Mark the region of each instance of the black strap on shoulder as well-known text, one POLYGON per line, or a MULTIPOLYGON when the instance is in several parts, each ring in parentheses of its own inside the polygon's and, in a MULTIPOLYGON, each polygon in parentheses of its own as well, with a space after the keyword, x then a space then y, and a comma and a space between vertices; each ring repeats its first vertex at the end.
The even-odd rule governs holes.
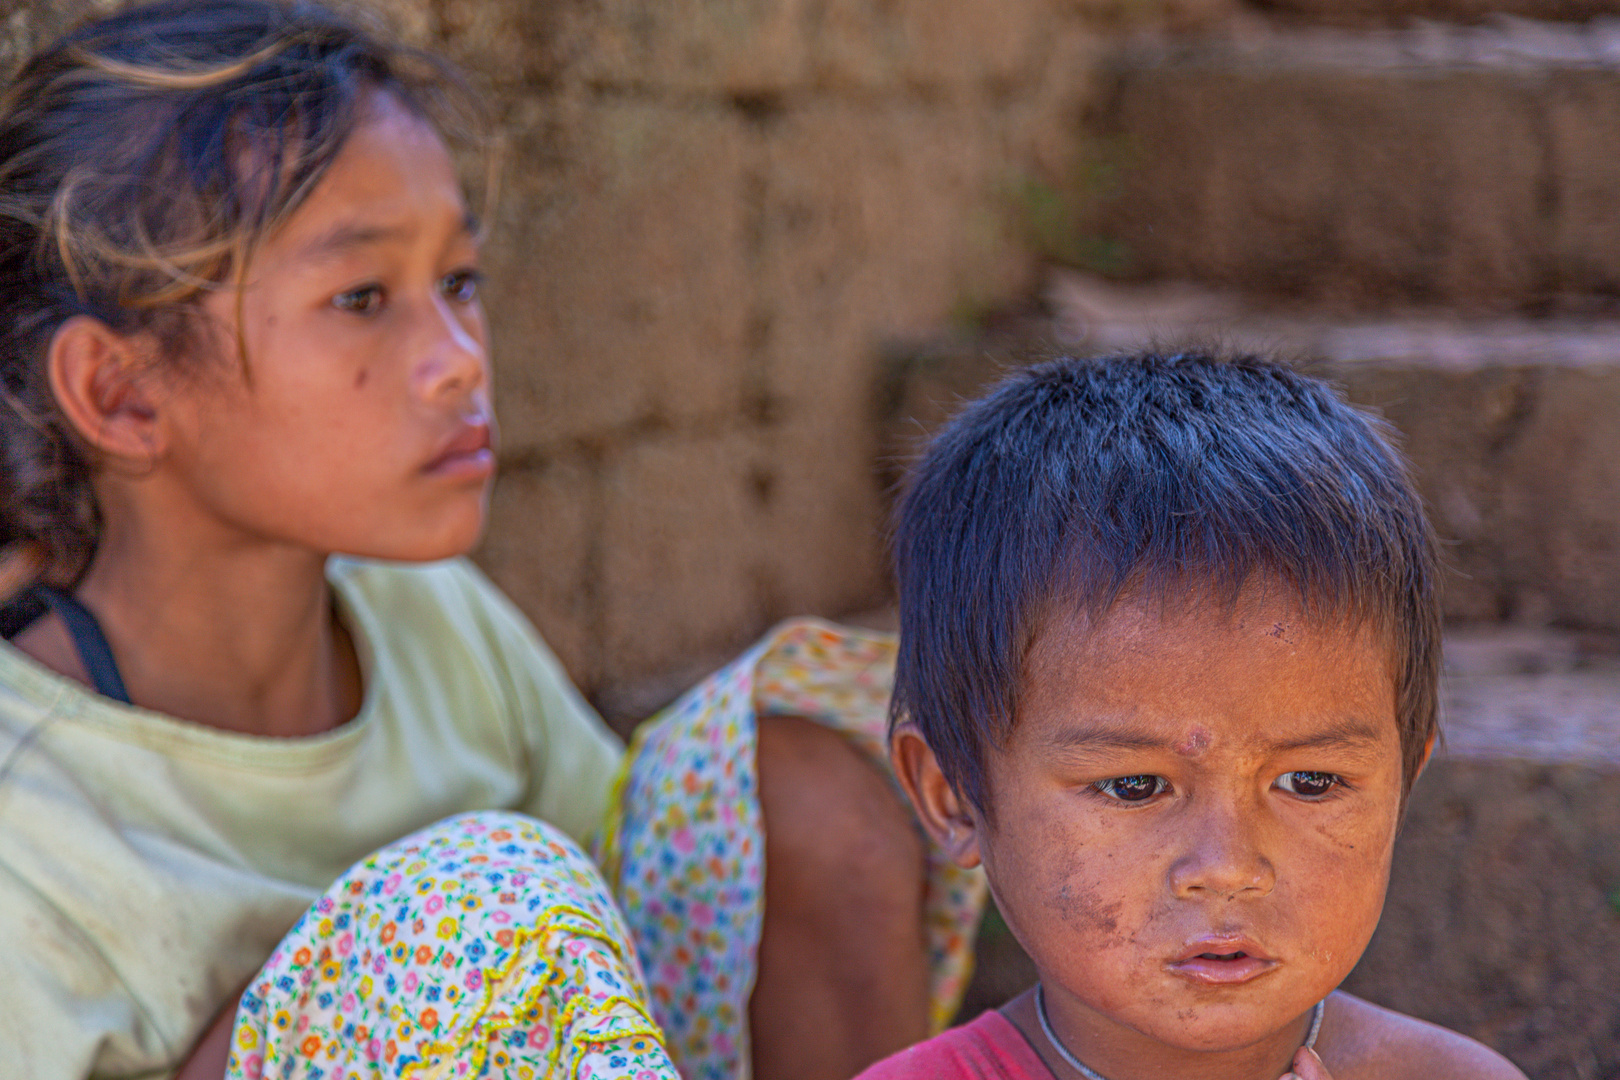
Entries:
POLYGON ((35 595, 31 589, 24 589, 0 607, 0 636, 7 641, 12 641, 45 615, 49 609, 45 602, 35 595))
POLYGON ((81 659, 97 692, 106 697, 127 704, 131 702, 107 639, 94 615, 70 593, 48 585, 36 584, 29 591, 63 620, 74 642, 81 659))

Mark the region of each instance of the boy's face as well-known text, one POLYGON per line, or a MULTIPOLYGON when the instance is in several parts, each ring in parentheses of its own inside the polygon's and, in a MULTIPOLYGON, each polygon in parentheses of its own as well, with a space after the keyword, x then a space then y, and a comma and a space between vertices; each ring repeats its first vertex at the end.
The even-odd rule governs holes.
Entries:
POLYGON ((1305 617, 1256 587, 1233 610, 1210 604, 1169 611, 1123 602, 1094 626, 1079 618, 1048 624, 1028 654, 1019 714, 1005 746, 989 749, 986 763, 993 818, 966 815, 1002 912, 1040 970, 1054 1024, 1083 1042, 1128 1046, 1139 1038, 1187 1050, 1237 1049, 1277 1035, 1337 986, 1360 958, 1381 913, 1402 799, 1401 757, 1389 649, 1378 633, 1305 617))

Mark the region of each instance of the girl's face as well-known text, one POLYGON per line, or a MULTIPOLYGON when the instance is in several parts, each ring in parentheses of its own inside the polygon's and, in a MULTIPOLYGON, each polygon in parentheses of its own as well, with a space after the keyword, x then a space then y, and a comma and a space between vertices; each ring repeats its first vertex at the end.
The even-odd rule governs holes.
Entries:
POLYGON ((220 290, 202 304, 217 325, 220 357, 206 374, 174 386, 165 406, 170 419, 166 457, 190 493, 228 532, 315 550, 415 562, 465 553, 481 533, 495 463, 486 326, 478 295, 478 253, 473 227, 449 153, 433 129, 385 92, 372 96, 368 118, 354 131, 305 204, 255 252, 243 291, 220 290), (238 333, 246 349, 246 372, 234 365, 238 333))

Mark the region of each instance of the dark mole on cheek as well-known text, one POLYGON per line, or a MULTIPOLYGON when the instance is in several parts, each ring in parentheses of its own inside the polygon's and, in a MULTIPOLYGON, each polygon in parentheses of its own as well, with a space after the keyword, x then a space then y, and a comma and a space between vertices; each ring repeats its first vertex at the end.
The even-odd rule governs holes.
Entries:
POLYGON ((354 384, 356 389, 362 388, 366 383, 369 377, 369 370, 363 368, 357 373, 354 384))

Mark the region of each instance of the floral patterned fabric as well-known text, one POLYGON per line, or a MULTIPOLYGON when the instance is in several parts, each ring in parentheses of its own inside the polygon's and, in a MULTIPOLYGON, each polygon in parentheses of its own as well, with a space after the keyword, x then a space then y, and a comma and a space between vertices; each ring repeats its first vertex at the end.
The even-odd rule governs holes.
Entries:
POLYGON ((559 830, 519 815, 489 812, 443 822, 378 852, 339 880, 294 927, 250 986, 238 1011, 226 1079, 370 1080, 481 1077, 532 1080, 537 1077, 601 1080, 677 1080, 658 1028, 647 1014, 642 976, 621 919, 593 863, 559 830))
MULTIPOLYGON (((687 1080, 745 1080, 750 1070, 746 1023, 761 927, 764 863, 756 764, 756 716, 800 715, 837 728, 887 769, 886 724, 896 647, 892 635, 855 630, 812 620, 796 620, 783 624, 730 666, 712 676, 637 731, 599 852, 604 874, 614 889, 652 986, 651 1011, 667 1034, 670 1051, 687 1080)), ((943 1030, 956 1010, 971 972, 973 936, 988 888, 980 871, 957 868, 940 850, 930 847, 925 917, 933 971, 931 1001, 933 1030, 943 1030)))
MULTIPOLYGON (((519 815, 491 812, 445 821, 375 853, 335 883, 284 939, 243 997, 226 1080, 423 1080, 458 1077, 676 1080, 736 1080, 750 1077, 747 1019, 763 913, 764 845, 757 784, 756 717, 800 715, 834 726, 886 767, 885 729, 895 650, 892 636, 799 619, 785 625, 641 728, 628 753, 599 846, 602 873, 558 830, 519 815)), ((936 1032, 950 1021, 970 974, 972 938, 987 890, 981 873, 962 870, 931 848, 925 914, 933 967, 932 1018, 936 1032)))

